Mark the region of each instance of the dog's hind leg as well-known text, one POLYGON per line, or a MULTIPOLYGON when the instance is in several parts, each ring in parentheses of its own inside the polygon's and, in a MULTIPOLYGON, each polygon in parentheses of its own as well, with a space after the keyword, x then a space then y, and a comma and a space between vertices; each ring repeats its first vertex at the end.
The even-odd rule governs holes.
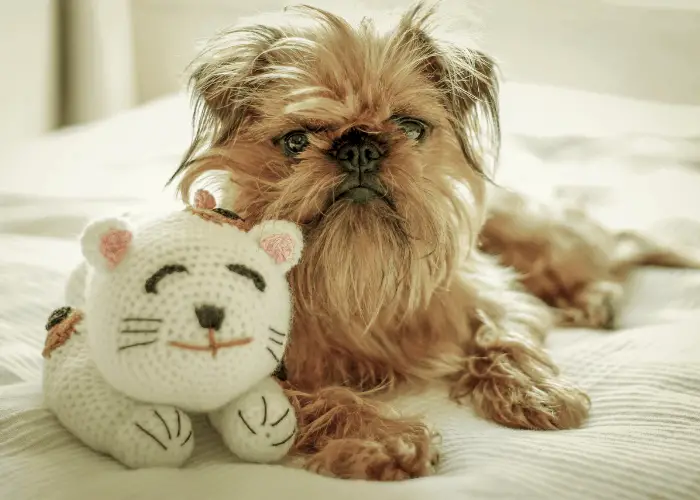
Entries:
POLYGON ((534 294, 554 309, 555 316, 559 325, 614 329, 616 315, 621 304, 624 262, 619 259, 619 240, 616 235, 586 215, 583 211, 566 207, 548 206, 515 192, 497 188, 491 194, 488 217, 480 235, 481 250, 497 257, 502 265, 513 268, 518 272, 520 281, 530 293, 534 294))

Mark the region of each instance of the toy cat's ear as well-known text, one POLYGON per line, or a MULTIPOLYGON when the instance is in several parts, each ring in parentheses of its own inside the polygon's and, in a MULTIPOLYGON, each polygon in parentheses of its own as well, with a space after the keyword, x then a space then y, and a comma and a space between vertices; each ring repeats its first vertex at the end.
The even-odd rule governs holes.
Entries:
POLYGON ((199 189, 195 194, 194 201, 194 207, 198 209, 202 209, 213 210, 216 206, 216 200, 212 194, 208 191, 203 189, 199 189))
POLYGON ((126 221, 115 218, 93 221, 85 229, 81 237, 81 247, 83 255, 90 265, 99 270, 113 270, 123 261, 127 254, 133 238, 132 233, 126 221))
POLYGON ((275 220, 276 221, 265 221, 255 226, 248 231, 249 236, 255 239, 263 250, 272 258, 274 262, 286 272, 298 263, 301 257, 303 246, 303 237, 300 228, 292 222, 275 220))

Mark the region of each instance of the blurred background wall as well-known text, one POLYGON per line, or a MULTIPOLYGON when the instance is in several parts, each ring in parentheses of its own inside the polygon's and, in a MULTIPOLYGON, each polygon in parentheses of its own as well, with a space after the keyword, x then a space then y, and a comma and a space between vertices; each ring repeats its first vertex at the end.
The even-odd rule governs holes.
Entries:
MULTIPOLYGON (((7 0, 0 3, 0 132, 1 142, 25 139, 62 126, 88 123, 181 89, 184 81, 183 70, 196 52, 199 42, 244 15, 282 7, 290 0, 7 0)), ((700 0, 442 0, 456 10, 468 3, 478 18, 480 44, 500 60, 506 77, 517 82, 547 84, 672 103, 700 104, 700 0)), ((409 5, 409 0, 374 0, 367 2, 375 8, 409 5)), ((336 1, 327 0, 325 5, 332 6, 336 1)))

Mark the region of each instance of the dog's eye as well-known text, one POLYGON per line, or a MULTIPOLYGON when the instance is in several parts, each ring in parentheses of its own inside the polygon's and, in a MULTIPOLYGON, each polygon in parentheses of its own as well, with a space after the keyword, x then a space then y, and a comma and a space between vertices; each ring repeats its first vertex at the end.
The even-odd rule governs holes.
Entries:
POLYGON ((394 121, 396 121, 398 127, 403 131, 407 138, 412 140, 417 141, 423 138, 426 131, 426 127, 424 123, 419 120, 411 118, 398 118, 394 121))
POLYGON ((296 131, 295 132, 291 132, 284 136, 282 141, 284 154, 288 156, 295 156, 304 150, 309 144, 308 134, 306 132, 296 131))

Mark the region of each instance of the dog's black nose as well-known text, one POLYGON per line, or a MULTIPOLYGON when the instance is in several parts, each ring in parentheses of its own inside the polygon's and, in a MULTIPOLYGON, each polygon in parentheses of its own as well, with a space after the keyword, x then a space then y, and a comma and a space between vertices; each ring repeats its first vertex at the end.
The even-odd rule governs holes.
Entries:
POLYGON ((221 326, 224 319, 224 310, 225 309, 210 305, 203 305, 195 308, 195 312, 199 323, 203 328, 218 330, 221 326))
POLYGON ((369 135, 361 132, 351 131, 348 135, 342 138, 336 149, 335 158, 342 170, 346 173, 358 173, 362 174, 375 172, 378 168, 384 154, 379 144, 369 135))

